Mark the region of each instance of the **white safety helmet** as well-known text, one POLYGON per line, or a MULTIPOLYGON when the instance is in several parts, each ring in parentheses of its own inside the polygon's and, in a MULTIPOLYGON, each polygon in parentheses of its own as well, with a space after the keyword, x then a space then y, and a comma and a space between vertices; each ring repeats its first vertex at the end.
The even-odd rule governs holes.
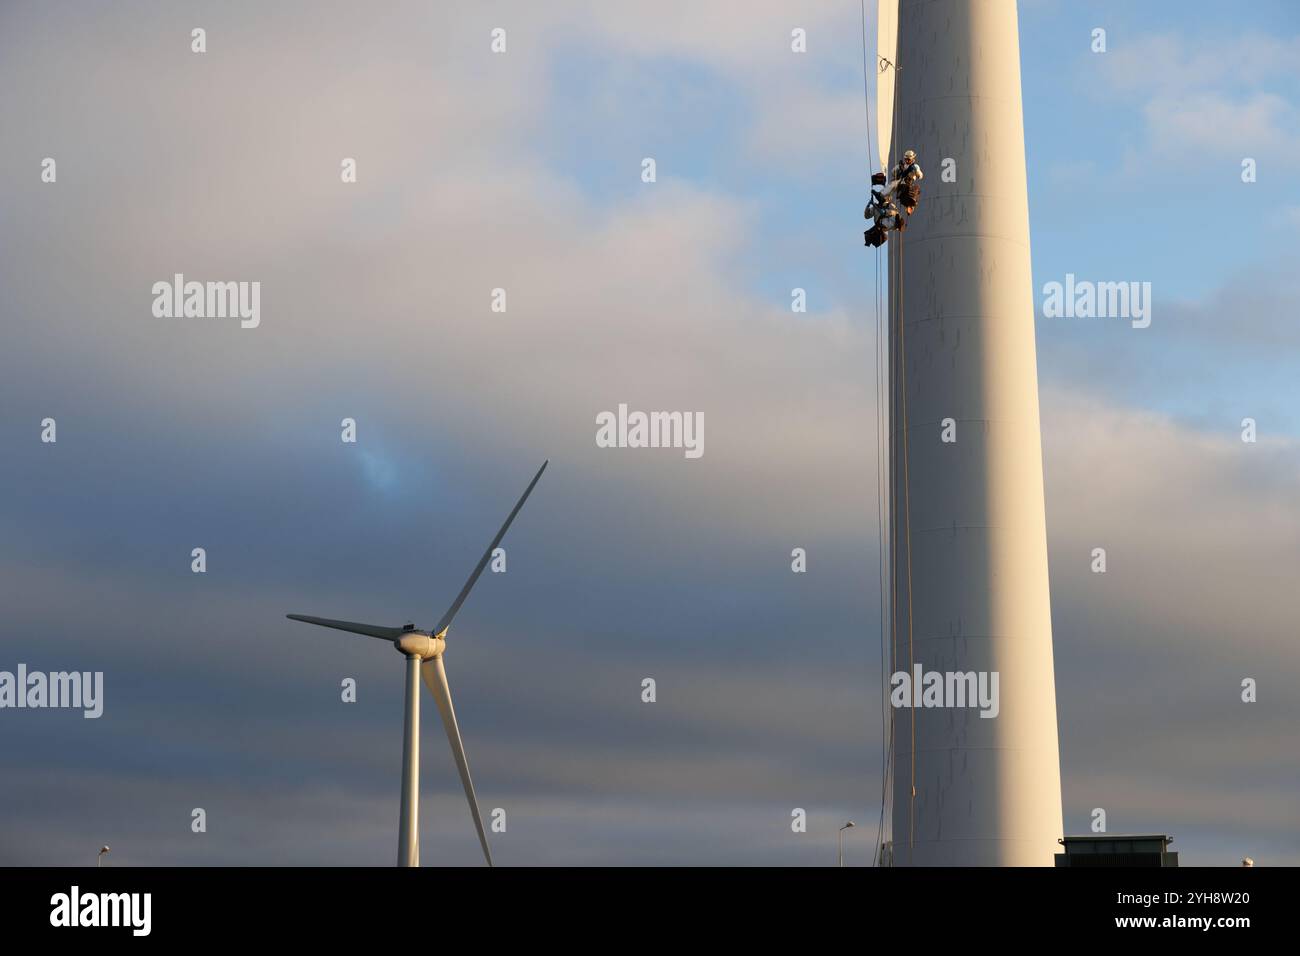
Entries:
POLYGON ((903 154, 903 161, 910 163, 915 162, 916 154, 914 150, 908 149, 903 154))

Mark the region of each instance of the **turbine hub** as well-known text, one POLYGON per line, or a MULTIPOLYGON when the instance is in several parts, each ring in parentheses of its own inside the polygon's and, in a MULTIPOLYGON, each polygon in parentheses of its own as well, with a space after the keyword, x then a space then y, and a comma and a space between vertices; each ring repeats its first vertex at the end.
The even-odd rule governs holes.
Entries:
POLYGON ((426 632, 412 631, 405 633, 393 643, 396 649, 405 656, 413 655, 423 660, 427 660, 441 656, 445 648, 445 641, 441 638, 432 636, 426 632))

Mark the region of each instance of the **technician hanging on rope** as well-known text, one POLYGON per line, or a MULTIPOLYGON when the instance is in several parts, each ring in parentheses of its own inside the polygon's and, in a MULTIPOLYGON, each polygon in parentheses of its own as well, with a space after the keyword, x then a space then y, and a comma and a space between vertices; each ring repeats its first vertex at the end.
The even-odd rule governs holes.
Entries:
POLYGON ((864 217, 873 221, 873 226, 863 234, 866 245, 878 247, 884 243, 890 230, 903 230, 906 226, 906 221, 894 203, 892 196, 886 190, 886 181, 883 173, 877 173, 872 176, 871 198, 864 212, 864 217))
POLYGON ((918 203, 920 192, 919 184, 924 175, 916 159, 915 150, 909 149, 904 152, 902 159, 895 168, 893 193, 908 216, 912 215, 918 203))

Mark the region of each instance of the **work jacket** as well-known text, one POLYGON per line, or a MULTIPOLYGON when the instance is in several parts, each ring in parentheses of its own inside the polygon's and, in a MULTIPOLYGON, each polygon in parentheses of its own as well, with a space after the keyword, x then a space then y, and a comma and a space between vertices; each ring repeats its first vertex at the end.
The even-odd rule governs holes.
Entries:
POLYGON ((917 163, 913 162, 909 164, 905 164, 900 161, 897 165, 895 171, 894 179, 903 182, 912 182, 921 180, 923 177, 923 172, 917 163))

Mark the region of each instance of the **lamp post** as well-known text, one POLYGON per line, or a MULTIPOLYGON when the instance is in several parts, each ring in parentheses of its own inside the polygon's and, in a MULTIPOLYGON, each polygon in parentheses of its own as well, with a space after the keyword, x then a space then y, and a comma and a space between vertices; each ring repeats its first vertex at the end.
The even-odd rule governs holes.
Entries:
POLYGON ((843 832, 847 829, 855 827, 855 823, 850 820, 843 826, 839 828, 838 836, 838 866, 843 868, 843 854, 842 850, 843 832))
POLYGON ((110 851, 110 847, 107 844, 101 847, 97 856, 97 868, 101 868, 103 857, 110 851))

